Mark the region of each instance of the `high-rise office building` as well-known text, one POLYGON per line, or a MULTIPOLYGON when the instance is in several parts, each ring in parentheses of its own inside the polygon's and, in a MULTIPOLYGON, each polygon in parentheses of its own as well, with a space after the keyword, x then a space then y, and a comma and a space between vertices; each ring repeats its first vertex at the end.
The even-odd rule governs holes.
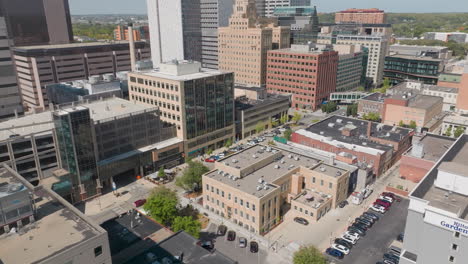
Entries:
POLYGON ((316 7, 308 6, 293 6, 289 7, 281 7, 275 8, 273 15, 277 18, 278 24, 280 26, 285 26, 290 27, 291 31, 291 44, 307 44, 311 42, 315 43, 317 40, 319 29, 319 24, 317 11, 316 7))
POLYGON ((256 7, 258 16, 263 17, 272 17, 274 13, 275 9, 283 7, 311 6, 311 0, 256 0, 256 7))
POLYGON ((10 39, 7 30, 4 16, 2 7, 0 4, 0 107, 0 119, 3 118, 13 116, 16 114, 21 114, 23 111, 21 100, 17 83, 16 76, 13 64, 11 57, 10 44, 10 39))
POLYGON ((365 9, 355 9, 353 8, 342 11, 335 13, 335 23, 351 23, 384 24, 386 21, 386 16, 383 10, 375 9, 377 8, 365 9))
POLYGON ((2 6, 9 34, 14 46, 31 45, 54 44, 61 44, 73 42, 73 35, 68 0, 0 0, 0 6, 2 6))
POLYGON ((157 70, 142 72, 133 72, 129 74, 129 86, 130 100, 138 104, 158 106, 161 112, 161 120, 176 125, 178 138, 184 141, 186 155, 193 156, 204 153, 209 149, 213 150, 224 146, 227 141, 234 139, 234 73, 205 69, 201 68, 201 63, 190 61, 175 61, 168 63, 163 63, 157 70))
POLYGON ((278 27, 273 24, 265 25, 260 24, 257 14, 254 0, 242 0, 236 2, 233 13, 229 21, 229 26, 219 28, 219 69, 225 71, 234 71, 236 83, 245 85, 256 86, 263 86, 266 82, 266 59, 267 51, 273 49, 273 42, 276 42, 277 48, 285 48, 289 46, 290 31, 288 27, 278 27))

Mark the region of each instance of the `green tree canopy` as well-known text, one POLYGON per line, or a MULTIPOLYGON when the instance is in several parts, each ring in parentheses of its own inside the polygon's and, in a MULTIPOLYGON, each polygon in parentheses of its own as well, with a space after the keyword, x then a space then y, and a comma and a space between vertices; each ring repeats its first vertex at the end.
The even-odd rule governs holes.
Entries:
POLYGON ((451 137, 452 135, 452 127, 450 126, 449 125, 445 132, 445 135, 451 137))
POLYGON ((189 234, 196 238, 200 238, 201 223, 196 219, 194 219, 190 216, 179 216, 175 217, 173 222, 172 224, 172 228, 174 232, 179 232, 177 231, 183 230, 189 234))
POLYGON ((380 115, 379 113, 371 112, 370 113, 364 114, 363 117, 364 120, 372 121, 376 122, 380 121, 380 115))
POLYGON ((272 126, 270 127, 275 127, 279 125, 279 121, 277 120, 271 120, 270 124, 272 126))
POLYGON ((287 114, 283 114, 285 115, 282 115, 280 119, 280 123, 283 124, 287 123, 289 118, 287 114))
POLYGON ((302 115, 297 112, 294 112, 294 114, 292 118, 292 121, 297 124, 301 119, 302 117, 302 115))
POLYGON ((291 136, 293 132, 291 129, 287 129, 284 133, 284 138, 285 138, 289 141, 291 140, 291 136))
POLYGON ((230 147, 231 147, 233 143, 232 144, 232 139, 229 138, 226 142, 225 145, 225 147, 229 148, 230 147))
POLYGON ((165 179, 166 177, 165 170, 164 172, 164 168, 165 167, 161 166, 158 172, 158 177, 161 178, 165 179))
POLYGON ((296 264, 326 264, 327 262, 325 258, 321 252, 316 248, 313 246, 309 246, 307 247, 303 247, 294 253, 293 259, 293 263, 296 264))
POLYGON ((195 191, 196 191, 201 187, 202 179, 202 175, 208 172, 209 170, 208 168, 201 163, 196 161, 189 161, 188 163, 188 167, 183 171, 183 175, 176 180, 176 185, 186 190, 195 191))
POLYGON ((258 133, 259 133, 263 131, 265 127, 264 123, 259 121, 256 125, 255 129, 257 134, 258 133))
POLYGON ((348 105, 346 111, 347 116, 352 116, 356 117, 358 113, 358 105, 359 104, 355 103, 351 105, 348 105))
POLYGON ((413 120, 411 120, 409 126, 408 127, 412 129, 416 129, 417 125, 417 123, 413 120))
POLYGON ((328 103, 321 106, 321 108, 322 112, 327 113, 331 113, 337 110, 338 108, 337 103, 335 102, 328 102, 328 103))
POLYGON ((454 136, 457 138, 461 136, 461 135, 465 133, 465 128, 461 126, 459 126, 455 129, 454 134, 454 136))
POLYGON ((170 225, 173 220, 177 215, 178 211, 177 209, 178 199, 177 194, 173 191, 164 186, 161 186, 154 189, 144 205, 144 209, 148 212, 150 216, 160 223, 166 225, 170 225))

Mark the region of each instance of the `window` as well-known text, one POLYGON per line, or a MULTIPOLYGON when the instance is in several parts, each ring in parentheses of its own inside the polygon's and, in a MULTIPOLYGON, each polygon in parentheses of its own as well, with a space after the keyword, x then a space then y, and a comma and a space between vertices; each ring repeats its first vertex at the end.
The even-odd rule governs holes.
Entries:
POLYGON ((315 177, 312 178, 312 183, 315 183, 316 181, 315 177))
POLYGON ((242 207, 243 203, 243 199, 240 199, 240 204, 242 207))
POLYGON ((458 245, 454 244, 452 244, 452 250, 458 250, 458 245))
POLYGON ((237 202, 237 197, 234 197, 234 200, 236 204, 237 202))
POLYGON ((333 184, 330 182, 329 185, 329 189, 332 189, 333 184))
POLYGON ((454 235, 455 238, 459 238, 460 236, 460 232, 455 232, 454 235))
POLYGON ((449 259, 450 262, 454 262, 455 260, 456 259, 452 256, 450 256, 449 259))
POLYGON ((252 209, 254 212, 256 207, 255 204, 252 204, 252 209))
POLYGON ((322 179, 320 183, 321 185, 322 187, 324 185, 324 181, 322 179))
POLYGON ((102 246, 97 246, 99 247, 94 248, 94 252, 95 256, 96 257, 100 256, 102 253, 102 246))
POLYGON ((228 200, 231 200, 231 195, 232 194, 228 193, 228 200))
POLYGON ((250 208, 250 206, 249 202, 246 202, 246 208, 250 208))
POLYGON ((209 190, 209 186, 210 185, 206 184, 206 189, 209 190))
POLYGON ((225 195, 223 190, 221 193, 222 195, 220 196, 224 197, 225 195))

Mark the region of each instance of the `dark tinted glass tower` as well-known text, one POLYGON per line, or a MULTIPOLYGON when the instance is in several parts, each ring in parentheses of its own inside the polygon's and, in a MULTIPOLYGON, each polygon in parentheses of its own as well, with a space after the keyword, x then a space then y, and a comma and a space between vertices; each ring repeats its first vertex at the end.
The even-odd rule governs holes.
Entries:
POLYGON ((0 6, 2 6, 9 35, 13 42, 13 46, 22 46, 48 44, 59 44, 70 43, 73 39, 71 21, 68 0, 0 0, 0 6))

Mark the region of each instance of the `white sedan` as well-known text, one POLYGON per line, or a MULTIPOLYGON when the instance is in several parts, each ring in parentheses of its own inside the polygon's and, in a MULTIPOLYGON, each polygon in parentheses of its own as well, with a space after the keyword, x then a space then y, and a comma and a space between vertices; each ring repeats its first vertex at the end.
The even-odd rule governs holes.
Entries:
POLYGON ((369 208, 374 211, 384 214, 386 211, 387 210, 383 207, 378 205, 371 205, 369 208))
POLYGON ((348 242, 354 244, 352 245, 356 244, 357 240, 356 238, 349 236, 348 236, 345 234, 344 234, 340 237, 344 240, 348 242))
POLYGON ((332 246, 331 247, 335 249, 340 251, 346 255, 349 254, 350 250, 346 247, 342 245, 336 244, 332 244, 332 246))
POLYGON ((360 238, 359 234, 353 232, 347 231, 342 235, 345 235, 351 237, 356 240, 359 240, 360 238))
POLYGON ((380 198, 378 199, 381 199, 385 201, 387 201, 391 203, 393 203, 394 200, 392 200, 394 199, 388 196, 384 196, 382 195, 378 197, 380 198))

